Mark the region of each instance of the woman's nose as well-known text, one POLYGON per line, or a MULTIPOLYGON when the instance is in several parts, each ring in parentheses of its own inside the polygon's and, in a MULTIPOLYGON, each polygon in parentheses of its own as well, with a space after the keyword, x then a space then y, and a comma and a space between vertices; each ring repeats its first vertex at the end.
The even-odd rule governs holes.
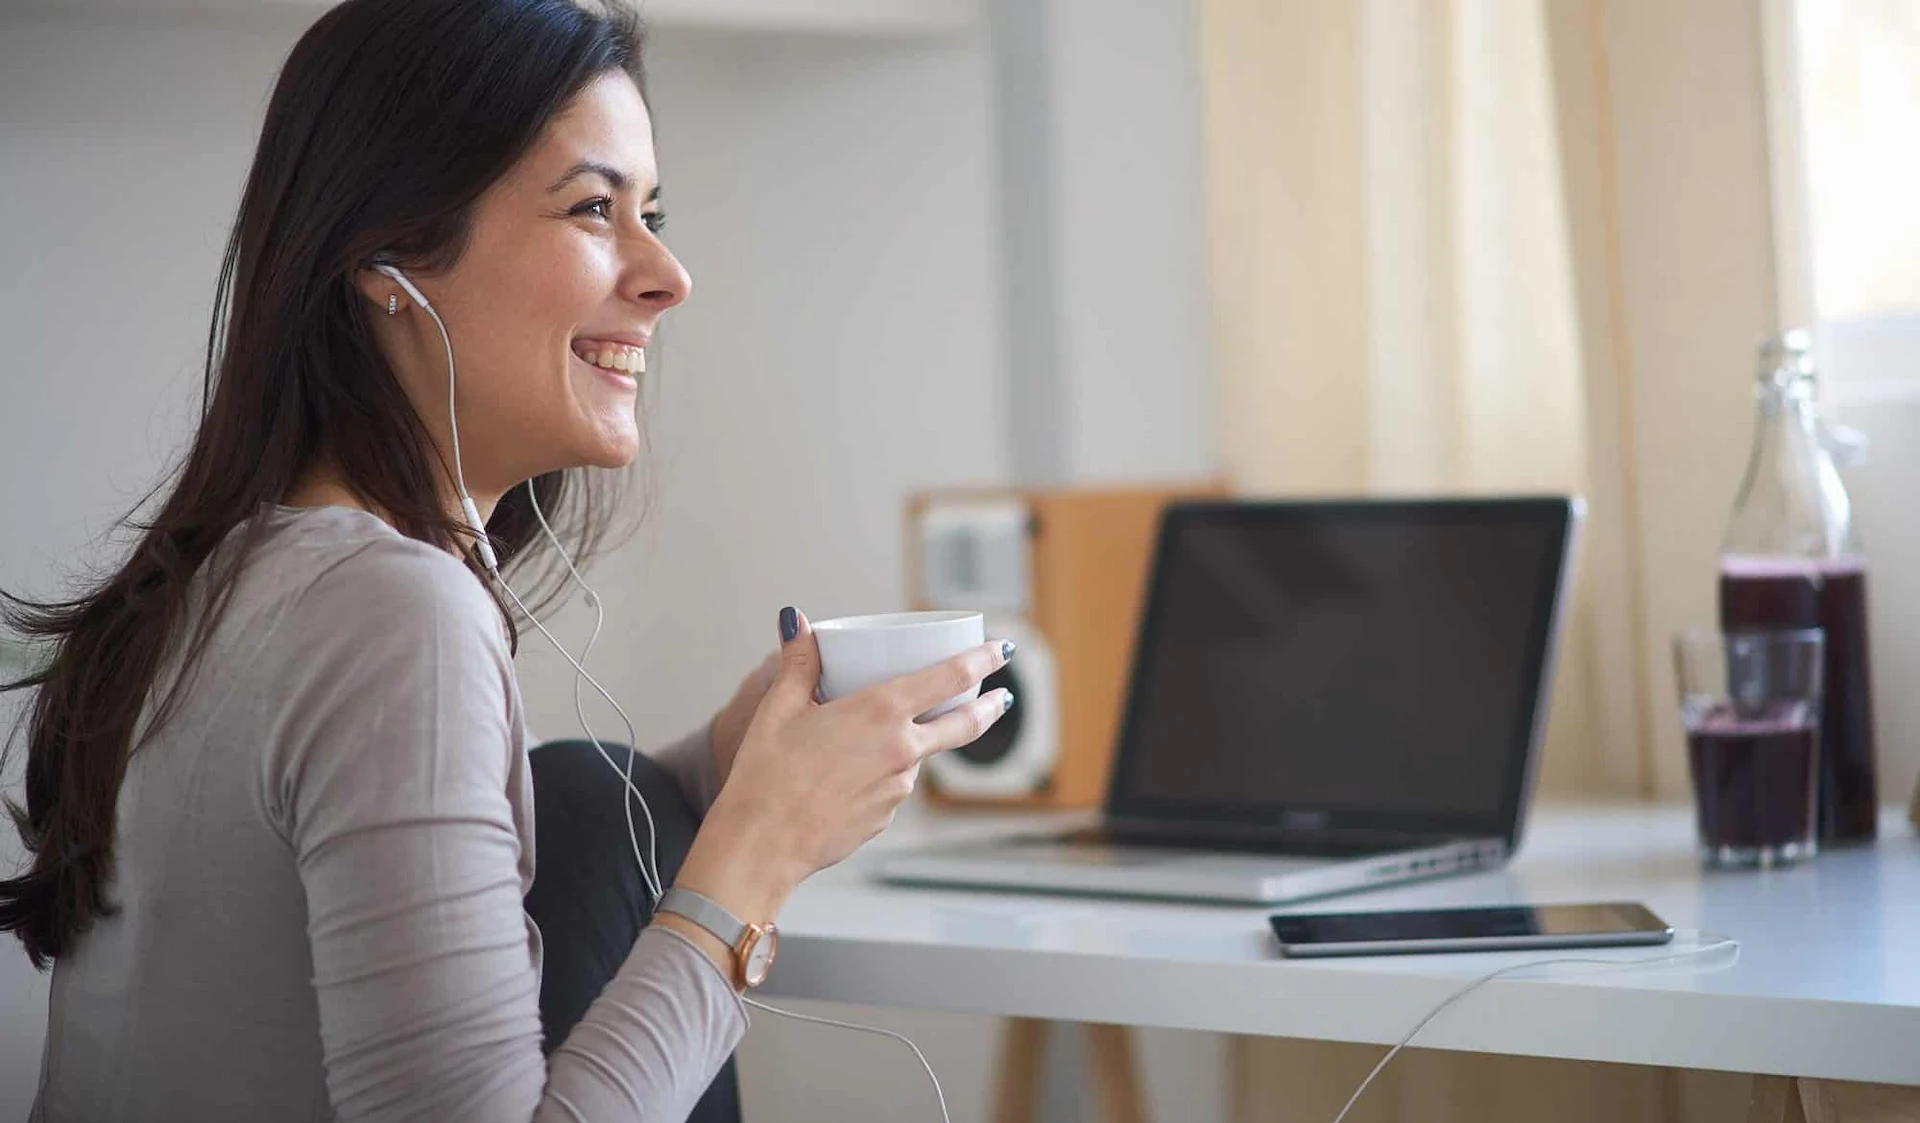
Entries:
POLYGON ((648 237, 635 244, 636 259, 629 274, 629 289, 633 299, 663 311, 682 302, 690 295, 692 284, 690 275, 674 255, 657 239, 648 237))

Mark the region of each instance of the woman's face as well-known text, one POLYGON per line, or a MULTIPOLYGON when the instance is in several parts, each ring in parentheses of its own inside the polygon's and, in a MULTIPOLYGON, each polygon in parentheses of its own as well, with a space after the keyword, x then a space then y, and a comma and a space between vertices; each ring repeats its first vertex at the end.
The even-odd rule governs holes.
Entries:
MULTIPOLYGON (((638 455, 636 406, 646 347, 663 312, 687 298, 692 281, 656 234, 662 218, 649 112, 631 79, 616 71, 589 83, 526 155, 479 199, 462 254, 453 268, 423 276, 408 274, 445 320, 455 353, 460 447, 469 492, 490 502, 518 482, 549 471, 584 465, 619 468, 638 455)), ((411 398, 444 450, 448 434, 445 348, 429 316, 410 306, 402 317, 375 316, 411 398)), ((383 308, 393 282, 375 276, 372 293, 383 308)))

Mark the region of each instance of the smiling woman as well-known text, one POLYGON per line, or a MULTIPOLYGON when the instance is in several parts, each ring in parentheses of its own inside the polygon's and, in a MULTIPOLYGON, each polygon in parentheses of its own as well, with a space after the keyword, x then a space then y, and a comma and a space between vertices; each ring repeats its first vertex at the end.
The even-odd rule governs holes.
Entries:
MULTIPOLYGON (((614 478, 584 472, 626 467, 637 453, 635 359, 663 312, 687 296, 687 274, 659 240, 658 180, 634 22, 560 0, 353 0, 324 14, 291 52, 270 102, 217 289, 201 429, 164 503, 122 569, 90 595, 65 603, 8 602, 8 621, 53 654, 28 675, 26 805, 14 813, 33 865, 0 886, 0 920, 38 964, 56 964, 40 1118, 376 1118, 420 1112, 494 1119, 609 1103, 608 1070, 653 1109, 687 1111, 726 1059, 745 1020, 722 975, 690 940, 656 934, 625 979, 597 978, 611 1000, 546 1031, 557 1042, 579 1020, 625 1039, 662 1020, 634 1000, 651 986, 688 993, 668 1055, 608 1065, 581 1046, 543 1072, 539 944, 529 944, 519 899, 532 872, 531 806, 510 654, 514 622, 478 581, 468 522, 448 500, 448 343, 375 262, 401 265, 458 342, 465 477, 511 573, 535 553, 534 495, 573 529, 575 555, 589 555, 612 507, 614 478), (419 701, 366 704, 398 688, 419 701)), ((699 788, 704 735, 678 751, 685 787, 699 788)), ((682 799, 662 772, 640 769, 663 812, 682 799)), ((718 1117, 735 1114, 729 1070, 718 1117)))
POLYGON ((348 0, 329 9, 296 44, 274 88, 219 279, 200 429, 121 568, 76 600, 41 603, 0 595, 8 628, 35 641, 36 664, 0 689, 27 691, 25 805, 10 807, 31 864, 0 884, 0 923, 53 978, 38 1120, 411 1119, 738 1120, 731 1054, 747 1027, 742 992, 766 978, 778 941, 773 919, 798 883, 878 834, 912 790, 921 759, 974 740, 1007 708, 1003 691, 921 725, 913 717, 1001 668, 1009 653, 994 643, 832 704, 814 702, 819 654, 804 616, 780 614, 781 645, 709 724, 648 756, 591 740, 530 746, 514 671, 516 578, 546 542, 574 578, 612 511, 602 484, 637 456, 640 377, 660 318, 689 295, 689 276, 661 240, 660 189, 634 22, 566 0, 348 0), (541 508, 573 514, 573 557, 546 528, 541 508))

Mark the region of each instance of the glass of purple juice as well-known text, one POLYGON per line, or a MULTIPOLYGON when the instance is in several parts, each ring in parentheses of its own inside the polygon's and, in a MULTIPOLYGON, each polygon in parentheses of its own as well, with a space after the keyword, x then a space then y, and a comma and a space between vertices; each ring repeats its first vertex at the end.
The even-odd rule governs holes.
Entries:
POLYGON ((1686 632, 1675 638, 1674 651, 1703 861, 1711 867, 1773 867, 1815 856, 1825 636, 1820 629, 1686 632))

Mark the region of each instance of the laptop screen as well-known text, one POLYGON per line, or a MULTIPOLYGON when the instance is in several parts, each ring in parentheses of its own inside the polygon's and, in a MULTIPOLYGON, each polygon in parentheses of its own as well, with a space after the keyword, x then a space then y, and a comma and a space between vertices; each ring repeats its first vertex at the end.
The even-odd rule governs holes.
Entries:
POLYGON ((1565 499, 1185 505, 1172 507, 1164 520, 1109 799, 1112 818, 1262 826, 1305 836, 1362 833, 1513 836, 1527 780, 1574 505, 1565 499))

